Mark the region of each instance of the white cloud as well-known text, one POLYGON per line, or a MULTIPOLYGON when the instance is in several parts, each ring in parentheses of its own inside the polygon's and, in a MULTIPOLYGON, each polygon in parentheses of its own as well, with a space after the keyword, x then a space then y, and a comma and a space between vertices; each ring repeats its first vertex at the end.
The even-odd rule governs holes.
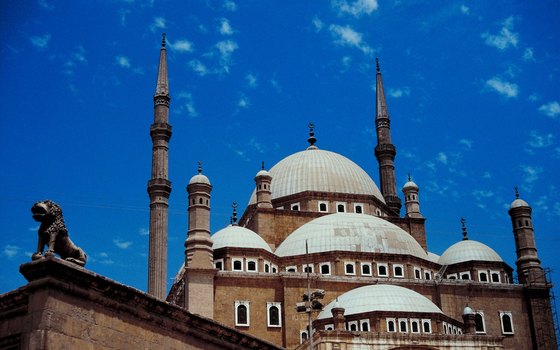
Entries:
POLYGON ((144 236, 148 236, 149 234, 149 230, 146 228, 140 228, 138 232, 140 235, 144 236))
POLYGON ((372 49, 368 45, 363 42, 362 35, 361 33, 357 32, 349 26, 342 26, 333 24, 329 26, 329 30, 333 36, 336 44, 343 46, 348 46, 353 47, 359 49, 366 54, 372 54, 372 49))
POLYGON ((118 239, 113 240, 113 241, 116 246, 121 249, 126 249, 130 247, 131 246, 133 242, 129 241, 125 241, 118 239))
POLYGON ((553 118, 557 118, 560 114, 560 103, 557 101, 552 101, 547 103, 540 106, 538 110, 542 113, 549 117, 553 118))
POLYGON ((532 94, 528 96, 528 101, 535 102, 539 100, 540 98, 540 96, 536 93, 532 93, 532 94))
POLYGON ((523 53, 523 60, 526 61, 535 61, 534 55, 534 51, 533 48, 526 48, 523 53))
POLYGON ((402 88, 392 89, 392 88, 388 90, 388 94, 392 97, 395 98, 399 98, 405 96, 409 96, 410 94, 410 88, 408 87, 404 87, 402 88))
POLYGON ((191 60, 190 62, 189 60, 189 65, 191 68, 192 69, 201 76, 204 76, 209 73, 209 71, 207 67, 201 62, 198 60, 191 60))
POLYGON ((466 147, 466 148, 471 149, 472 147, 473 142, 472 140, 464 139, 460 139, 458 142, 466 147))
POLYGON ((230 35, 234 34, 233 28, 231 26, 228 20, 229 19, 223 18, 220 21, 220 25, 218 29, 221 35, 230 35))
POLYGON ((51 4, 50 4, 45 0, 39 0, 38 3, 40 6, 48 10, 53 10, 54 8, 55 7, 51 4))
POLYGON ((349 14, 355 17, 359 17, 363 15, 369 15, 378 9, 378 5, 377 0, 356 0, 352 2, 345 0, 331 0, 332 7, 339 11, 340 14, 349 14))
POLYGON ((275 78, 271 78, 273 79, 270 79, 270 83, 272 87, 277 93, 281 93, 282 92, 282 88, 279 83, 275 78))
POLYGON ((198 116, 198 112, 197 112, 195 107, 193 98, 191 93, 184 91, 182 91, 177 94, 177 98, 179 102, 178 111, 179 113, 183 113, 183 112, 187 113, 190 117, 196 117, 198 116))
POLYGON ((529 140, 526 144, 532 148, 544 148, 549 146, 553 144, 554 138, 553 134, 549 133, 550 134, 538 134, 537 131, 531 131, 529 135, 529 140))
POLYGON ((260 153, 264 153, 264 149, 261 143, 257 142, 253 137, 249 142, 249 145, 254 148, 254 149, 260 153))
POLYGON ((131 66, 129 58, 124 56, 118 55, 120 56, 116 56, 116 60, 118 65, 123 68, 131 68, 131 66))
POLYGON ((511 46, 513 47, 517 47, 518 41, 518 33, 513 31, 513 27, 514 17, 510 16, 502 22, 502 27, 499 33, 494 35, 487 32, 481 35, 487 45, 491 46, 503 51, 504 50, 511 46))
POLYGON ((166 22, 165 18, 161 17, 154 17, 154 22, 150 25, 150 29, 152 32, 157 30, 160 29, 165 29, 166 27, 166 22))
POLYGON ((318 17, 314 17, 312 21, 313 24, 315 28, 316 32, 317 32, 321 31, 324 26, 324 24, 318 17))
POLYGON ((248 85, 252 88, 258 87, 257 86, 257 77, 253 74, 250 73, 246 75, 245 80, 246 80, 248 85))
POLYGON ((233 1, 229 0, 225 0, 223 4, 223 8, 229 11, 233 12, 237 10, 237 4, 233 1))
POLYGON ((518 93, 519 93, 517 84, 505 81, 498 77, 494 77, 486 81, 485 85, 490 88, 507 98, 517 97, 518 93))
POLYGON ((21 248, 17 246, 13 245, 5 245, 3 250, 2 251, 2 255, 10 259, 14 258, 17 254, 19 254, 21 248))
POLYGON ((30 40, 33 45, 34 46, 39 49, 44 49, 47 47, 50 40, 51 39, 51 35, 47 33, 42 36, 32 36, 30 39, 30 40))
POLYGON ((221 41, 219 42, 215 45, 219 52, 221 57, 220 62, 224 71, 229 74, 229 70, 231 55, 234 51, 238 49, 238 47, 237 43, 231 40, 227 40, 225 41, 221 41))
POLYGON ((447 164, 448 162, 448 158, 446 154, 440 151, 436 157, 437 160, 443 164, 447 164))
POLYGON ((168 41, 168 46, 173 50, 179 52, 192 52, 193 50, 193 46, 191 42, 183 39, 184 40, 178 40, 173 43, 172 43, 168 41))
POLYGON ((472 194, 478 202, 479 201, 483 199, 488 198, 495 196, 493 195, 495 194, 491 191, 483 190, 477 190, 479 189, 472 191, 472 194))
POLYGON ((482 176, 485 179, 491 179, 492 177, 493 176, 489 173, 491 172, 485 171, 482 176))
POLYGON ((460 7, 461 13, 468 15, 470 14, 470 8, 467 6, 463 4, 460 7))
POLYGON ((248 98, 243 94, 242 93, 238 101, 237 106, 241 108, 247 108, 250 106, 250 102, 248 98))
POLYGON ((539 179, 540 175, 542 172, 542 168, 537 166, 521 165, 521 169, 523 173, 524 176, 523 181, 527 183, 532 183, 539 179))

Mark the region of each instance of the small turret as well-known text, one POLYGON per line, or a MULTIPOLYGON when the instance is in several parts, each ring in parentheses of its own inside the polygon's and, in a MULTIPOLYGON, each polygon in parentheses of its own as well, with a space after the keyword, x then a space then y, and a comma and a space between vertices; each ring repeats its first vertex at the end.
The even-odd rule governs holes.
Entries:
POLYGON ((420 212, 419 197, 418 198, 419 189, 417 185, 411 179, 409 174, 408 180, 404 185, 402 189, 403 194, 405 199, 406 217, 421 218, 423 217, 420 212))
POLYGON ((475 319, 476 317, 476 313, 468 306, 467 305, 464 309, 462 317, 463 318, 464 326, 464 330, 465 334, 475 334, 476 332, 476 323, 475 319))
POLYGON ((256 192, 257 204, 256 202, 258 208, 273 208, 271 200, 271 185, 272 177, 269 172, 265 170, 264 166, 264 162, 262 162, 262 166, 260 171, 256 175, 254 179, 256 184, 256 192))

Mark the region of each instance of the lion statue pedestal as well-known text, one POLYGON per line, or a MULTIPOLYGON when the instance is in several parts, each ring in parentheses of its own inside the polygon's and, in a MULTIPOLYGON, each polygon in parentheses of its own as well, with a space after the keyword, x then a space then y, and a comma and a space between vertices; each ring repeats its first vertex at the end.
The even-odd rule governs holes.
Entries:
POLYGON ((38 245, 37 250, 32 256, 32 260, 36 260, 45 257, 52 256, 56 253, 63 259, 81 266, 85 265, 87 258, 85 252, 71 241, 68 235, 68 231, 65 225, 60 206, 50 200, 36 202, 31 209, 33 219, 41 223, 38 232, 38 245), (46 244, 47 250, 43 253, 46 244))

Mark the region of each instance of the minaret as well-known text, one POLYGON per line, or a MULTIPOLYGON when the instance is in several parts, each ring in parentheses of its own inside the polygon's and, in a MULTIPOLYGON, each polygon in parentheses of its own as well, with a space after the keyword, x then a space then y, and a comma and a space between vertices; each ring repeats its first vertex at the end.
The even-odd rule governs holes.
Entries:
POLYGON ((152 172, 147 189, 150 199, 149 251, 148 280, 148 293, 160 299, 165 299, 167 290, 167 247, 168 225, 168 201, 171 191, 171 183, 168 179, 168 147, 171 136, 171 127, 168 123, 169 106, 170 100, 167 71, 165 40, 165 35, 163 33, 156 87, 154 98, 154 122, 150 128, 150 135, 152 139, 152 172))
POLYGON ((210 237, 210 194, 212 186, 208 178, 202 174, 201 162, 199 163, 198 174, 191 178, 187 187, 188 197, 188 231, 185 243, 185 292, 184 307, 190 312, 198 314, 208 318, 213 318, 214 308, 214 278, 217 271, 214 266, 213 259, 213 243, 210 237))
POLYGON ((256 186, 257 208, 273 208, 271 200, 271 187, 272 178, 269 172, 265 170, 264 166, 264 162, 262 162, 262 169, 256 174, 255 179, 256 186))
POLYGON ((524 284, 545 283, 545 278, 541 263, 537 255, 537 251, 536 247, 532 222, 532 209, 525 201, 519 198, 519 194, 516 187, 515 191, 516 199, 512 202, 508 212, 511 218, 516 247, 517 259, 516 263, 518 276, 520 283, 524 284))
POLYGON ((394 163, 394 159, 396 155, 396 148, 391 142, 390 123, 381 74, 378 59, 376 59, 376 67, 377 71, 376 78, 376 117, 375 121, 377 136, 377 145, 375 148, 375 155, 379 163, 380 181, 381 192, 388 206, 399 216, 401 207, 401 199, 397 196, 396 185, 396 181, 394 163))
POLYGON ((402 190, 405 199, 406 217, 417 218, 421 218, 424 216, 420 213, 419 196, 418 198, 419 189, 417 185, 411 179, 409 174, 408 180, 403 187, 402 190))

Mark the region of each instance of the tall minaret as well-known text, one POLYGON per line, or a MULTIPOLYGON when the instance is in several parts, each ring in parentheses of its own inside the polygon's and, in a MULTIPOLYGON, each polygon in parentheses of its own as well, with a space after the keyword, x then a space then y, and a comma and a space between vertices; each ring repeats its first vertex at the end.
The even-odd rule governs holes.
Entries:
POLYGON ((377 71, 376 78, 376 117, 375 121, 377 134, 377 145, 375 148, 375 155, 379 163, 380 181, 381 192, 387 204, 398 216, 401 208, 401 200, 397 195, 394 163, 394 159, 396 155, 396 148, 391 142, 390 123, 381 74, 377 57, 376 59, 376 67, 377 71))
POLYGON ((165 35, 163 33, 156 87, 154 98, 154 122, 150 128, 150 135, 152 139, 152 172, 147 189, 150 199, 149 253, 148 278, 148 293, 160 299, 165 299, 167 290, 167 247, 168 225, 168 201, 171 191, 171 183, 168 179, 168 147, 172 132, 168 121, 170 97, 168 83, 165 41, 165 35))

